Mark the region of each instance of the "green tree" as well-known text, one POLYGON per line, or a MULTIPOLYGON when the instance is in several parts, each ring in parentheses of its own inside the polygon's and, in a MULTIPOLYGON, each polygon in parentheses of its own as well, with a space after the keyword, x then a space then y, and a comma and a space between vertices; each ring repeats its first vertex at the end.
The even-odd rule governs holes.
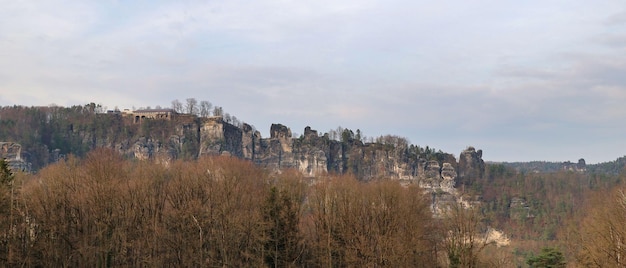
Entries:
POLYGON ((6 249, 0 252, 0 261, 7 263, 11 262, 12 249, 9 243, 11 237, 11 233, 13 217, 13 198, 12 183, 14 177, 8 166, 8 162, 4 159, 0 158, 0 231, 0 248, 6 249))
POLYGON ((341 141, 345 143, 350 143, 354 141, 354 134, 352 130, 348 129, 344 129, 341 135, 341 141))
POLYGON ((7 161, 4 159, 0 159, 0 183, 2 187, 5 187, 10 185, 14 178, 13 174, 9 169, 7 161))
POLYGON ((532 256, 528 258, 526 262, 530 267, 537 268, 554 268, 567 267, 563 255, 557 248, 547 247, 542 249, 540 254, 536 256, 532 256))
POLYGON ((265 249, 267 253, 265 257, 265 263, 270 267, 285 267, 293 265, 298 256, 298 251, 299 233, 298 229, 299 219, 299 209, 298 200, 293 200, 291 196, 283 190, 272 187, 263 207, 264 212, 263 216, 267 226, 266 232, 267 238, 265 245, 265 249))

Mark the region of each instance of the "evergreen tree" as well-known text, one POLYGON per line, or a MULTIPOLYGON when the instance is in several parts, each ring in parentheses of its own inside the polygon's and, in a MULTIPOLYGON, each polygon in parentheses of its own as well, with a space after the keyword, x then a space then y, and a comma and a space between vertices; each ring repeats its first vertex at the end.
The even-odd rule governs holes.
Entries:
POLYGON ((559 250, 555 248, 548 247, 542 249, 540 254, 536 256, 533 256, 527 259, 527 263, 530 267, 537 268, 557 268, 566 267, 566 263, 565 263, 563 254, 559 250))
POLYGON ((8 162, 4 159, 0 159, 0 183, 2 187, 5 187, 10 186, 11 182, 12 182, 14 177, 8 166, 8 162))
POLYGON ((270 193, 265 202, 264 209, 264 219, 267 225, 266 233, 267 237, 265 248, 267 254, 265 258, 265 263, 270 267, 285 267, 289 266, 295 262, 298 256, 298 248, 299 234, 298 230, 299 218, 299 206, 295 203, 298 200, 293 200, 290 195, 283 190, 279 190, 275 186, 270 189, 270 193))
POLYGON ((13 220, 12 207, 13 199, 12 184, 14 177, 8 166, 6 159, 0 159, 0 246, 3 250, 0 253, 0 263, 10 263, 12 258, 12 249, 10 245, 12 225, 13 220))

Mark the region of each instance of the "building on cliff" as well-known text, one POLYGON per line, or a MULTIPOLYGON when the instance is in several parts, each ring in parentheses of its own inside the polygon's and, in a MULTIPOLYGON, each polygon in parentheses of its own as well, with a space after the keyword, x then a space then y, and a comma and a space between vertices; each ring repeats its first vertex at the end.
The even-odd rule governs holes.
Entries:
POLYGON ((133 111, 131 115, 134 117, 134 121, 135 123, 139 123, 143 120, 147 118, 150 119, 159 119, 170 120, 179 113, 172 109, 141 109, 143 110, 139 110, 133 111))

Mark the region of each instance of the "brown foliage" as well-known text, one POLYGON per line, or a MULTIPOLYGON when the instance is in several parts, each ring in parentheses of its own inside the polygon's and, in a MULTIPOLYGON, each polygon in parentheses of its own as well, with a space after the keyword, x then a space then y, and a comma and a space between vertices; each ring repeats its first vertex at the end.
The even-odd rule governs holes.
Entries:
POLYGON ((484 234, 483 227, 481 221, 482 216, 477 208, 466 208, 458 204, 452 204, 448 209, 445 216, 440 225, 442 238, 442 245, 446 253, 449 267, 477 267, 482 266, 480 262, 481 252, 489 245, 487 238, 484 234))
POLYGON ((366 267, 375 266, 405 267, 410 266, 435 266, 435 253, 429 231, 431 217, 428 205, 420 189, 412 187, 403 188, 396 182, 391 181, 362 184, 350 177, 339 177, 323 181, 312 187, 309 199, 306 231, 313 252, 311 262, 323 267, 336 266, 366 267))
POLYGON ((12 245, 24 248, 19 259, 26 265, 79 266, 193 266, 214 265, 239 266, 245 264, 260 263, 263 239, 261 227, 260 205, 265 194, 267 175, 261 170, 239 160, 224 158, 203 159, 195 162, 176 162, 169 168, 153 163, 124 161, 116 153, 109 150, 96 150, 83 160, 72 158, 44 169, 24 187, 22 194, 23 202, 21 207, 27 220, 31 223, 25 232, 30 234, 26 245, 12 245))
POLYGON ((576 251, 576 259, 579 264, 586 267, 622 267, 626 266, 626 227, 624 223, 626 219, 626 194, 623 187, 619 187, 608 194, 604 193, 598 194, 594 197, 590 207, 587 208, 588 213, 582 221, 581 225, 570 233, 570 239, 569 243, 576 251))
POLYGON ((102 267, 107 266, 181 266, 185 267, 222 266, 270 266, 279 267, 302 266, 437 266, 429 204, 418 187, 403 188, 395 182, 360 183, 349 177, 331 177, 309 187, 301 174, 294 171, 271 174, 249 162, 227 157, 210 157, 188 162, 175 162, 167 166, 156 163, 124 160, 114 151, 102 149, 89 153, 83 160, 72 157, 48 167, 24 180, 23 187, 16 188, 15 203, 10 212, 17 217, 4 225, 3 242, 8 250, 2 253, 0 264, 4 266, 102 267))

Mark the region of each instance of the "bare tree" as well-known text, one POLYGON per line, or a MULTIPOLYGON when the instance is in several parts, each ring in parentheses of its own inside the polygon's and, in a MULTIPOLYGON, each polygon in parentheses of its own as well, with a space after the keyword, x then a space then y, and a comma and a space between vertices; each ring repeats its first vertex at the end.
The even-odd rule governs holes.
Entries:
POLYGON ((242 124, 241 123, 236 116, 232 115, 231 117, 232 121, 232 124, 238 127, 241 127, 242 124))
POLYGON ((223 108, 219 106, 215 106, 213 110, 213 115, 216 116, 221 116, 219 117, 223 116, 223 108))
POLYGON ((225 113, 224 116, 224 120, 228 123, 232 123, 232 118, 230 114, 229 113, 225 113))
POLYGON ((342 133, 344 132, 344 128, 340 126, 338 126, 335 131, 336 133, 336 139, 337 141, 341 141, 342 137, 342 133))
POLYGON ((338 139, 338 135, 336 131, 337 130, 332 129, 328 131, 329 139, 331 140, 333 140, 337 141, 338 139))
POLYGON ((481 267, 480 260, 480 254, 483 249, 490 244, 486 236, 481 233, 481 216, 478 208, 466 208, 459 204, 452 204, 449 207, 444 218, 441 223, 443 240, 443 247, 447 253, 449 267, 481 267))
POLYGON ((582 266, 587 267, 626 267, 626 227, 623 222, 626 217, 626 193, 623 187, 620 187, 610 193, 604 192, 595 196, 590 203, 588 210, 588 214, 583 220, 579 227, 572 231, 572 235, 573 239, 570 243, 573 251, 577 251, 576 261, 582 266))
POLYGON ((208 117, 210 115, 211 107, 212 109, 212 104, 208 101, 201 101, 200 104, 200 116, 204 117, 208 117))
POLYGON ((170 107, 178 113, 182 113, 183 111, 183 105, 178 99, 171 101, 172 107, 170 107))
POLYGON ((311 192, 307 197, 309 215, 306 221, 312 255, 310 260, 313 264, 325 267, 337 266, 358 267, 436 267, 435 244, 431 237, 432 219, 429 209, 429 204, 417 187, 404 188, 395 182, 389 181, 367 184, 361 184, 351 177, 341 177, 331 180, 323 181, 312 187, 311 192))
POLYGON ((194 98, 187 98, 186 101, 185 110, 187 114, 196 115, 197 115, 199 110, 198 105, 198 101, 194 98))

